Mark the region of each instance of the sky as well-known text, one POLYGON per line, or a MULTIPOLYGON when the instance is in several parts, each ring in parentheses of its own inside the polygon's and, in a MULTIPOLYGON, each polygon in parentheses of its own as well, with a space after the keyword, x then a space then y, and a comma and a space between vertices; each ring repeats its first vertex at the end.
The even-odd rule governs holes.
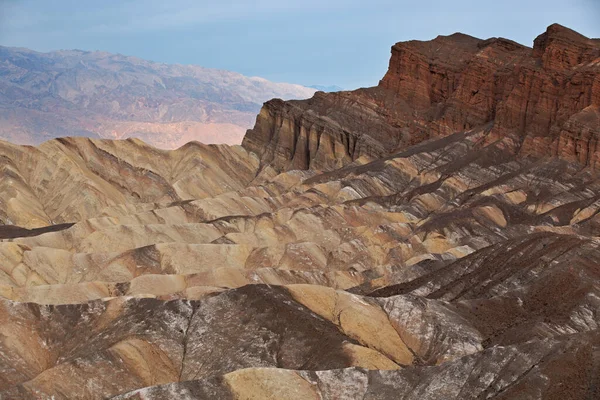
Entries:
POLYGON ((503 37, 531 46, 534 38, 555 22, 570 27, 589 37, 600 37, 600 0, 506 0, 502 1, 442 0, 278 0, 100 0, 0 0, 0 45, 28 48, 39 51, 65 49, 98 50, 138 57, 158 62, 197 65, 234 71, 250 76, 260 76, 273 81, 315 85, 335 85, 348 89, 376 85, 387 69, 391 47, 395 42, 414 39, 428 40, 437 36, 461 32, 482 38, 503 37))

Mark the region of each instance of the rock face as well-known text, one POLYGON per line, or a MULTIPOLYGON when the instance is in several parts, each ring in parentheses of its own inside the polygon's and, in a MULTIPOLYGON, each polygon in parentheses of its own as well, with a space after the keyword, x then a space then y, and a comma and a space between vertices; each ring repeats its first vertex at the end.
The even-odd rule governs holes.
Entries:
POLYGON ((295 169, 331 170, 339 168, 363 157, 366 160, 375 159, 410 144, 411 138, 394 119, 410 118, 410 113, 405 110, 404 103, 390 93, 378 88, 350 92, 330 93, 319 92, 311 99, 304 101, 292 101, 286 102, 276 99, 266 103, 257 118, 255 127, 247 132, 242 143, 243 147, 260 155, 263 166, 272 168, 277 172, 295 169))
MULTIPOLYGON (((308 102, 270 101, 241 147, 189 145, 175 151, 157 150, 137 140, 107 141, 78 138, 57 139, 36 147, 1 144, 0 210, 5 226, 0 229, 0 398, 13 399, 425 399, 600 399, 600 180, 594 170, 564 157, 548 157, 543 148, 526 152, 525 145, 540 133, 507 131, 495 120, 484 128, 444 133, 453 112, 449 106, 427 122, 413 117, 431 111, 431 101, 448 95, 450 95, 443 77, 426 96, 418 81, 384 79, 391 87, 333 94, 319 93, 308 102), (259 157, 247 148, 259 145, 262 132, 270 135, 259 157), (315 112, 311 105, 326 103, 326 115, 315 112), (398 133, 398 143, 384 139, 398 133), (406 129, 419 126, 423 135, 406 129)), ((548 64, 541 52, 582 37, 555 26, 537 41, 534 68, 564 71, 576 57, 566 52, 548 64)), ((448 41, 444 68, 458 70, 473 47, 484 48, 477 39, 457 36, 435 40, 448 41)), ((495 43, 530 58, 530 50, 502 39, 495 43)), ((472 119, 485 119, 479 108, 455 105, 472 119)), ((587 57, 587 44, 586 40, 576 53, 587 57)), ((580 119, 578 127, 589 129, 588 119, 580 119)), ((401 46, 437 49, 414 43, 401 46)))
POLYGON ((388 71, 377 87, 350 92, 326 94, 319 93, 309 100, 292 102, 273 101, 265 104, 254 128, 247 133, 243 145, 248 149, 263 155, 263 161, 279 171, 300 168, 333 169, 365 156, 375 159, 424 140, 463 131, 486 129, 493 133, 489 140, 510 137, 513 141, 505 143, 513 152, 543 156, 555 156, 596 168, 598 153, 596 145, 600 131, 600 42, 590 39, 559 25, 552 25, 534 41, 533 49, 502 38, 483 40, 460 34, 437 38, 429 42, 411 41, 394 44, 388 71))
POLYGON ((289 99, 310 97, 316 90, 297 85, 271 82, 261 78, 244 76, 236 73, 193 66, 159 64, 136 58, 102 52, 62 51, 40 53, 25 49, 0 47, 0 139, 22 144, 38 144, 56 137, 73 136, 114 139, 139 138, 159 148, 174 149, 194 140, 204 143, 239 144, 263 102, 273 97, 289 99))

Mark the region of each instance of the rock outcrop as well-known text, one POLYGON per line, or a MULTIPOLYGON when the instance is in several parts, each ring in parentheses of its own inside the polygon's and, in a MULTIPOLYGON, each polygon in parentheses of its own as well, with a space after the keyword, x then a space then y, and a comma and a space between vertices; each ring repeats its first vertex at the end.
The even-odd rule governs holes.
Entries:
POLYGON ((504 144, 516 153, 558 157, 596 168, 598 156, 597 143, 600 127, 600 43, 559 25, 553 25, 535 40, 533 49, 502 38, 482 40, 461 34, 442 36, 427 42, 413 41, 397 43, 393 47, 388 71, 377 87, 349 92, 318 94, 310 100, 289 102, 272 101, 265 104, 253 129, 248 131, 243 146, 262 155, 263 162, 279 171, 300 168, 333 169, 352 162, 363 156, 374 158, 385 156, 426 139, 443 136, 462 131, 481 130, 492 131, 489 140, 512 138, 504 144))

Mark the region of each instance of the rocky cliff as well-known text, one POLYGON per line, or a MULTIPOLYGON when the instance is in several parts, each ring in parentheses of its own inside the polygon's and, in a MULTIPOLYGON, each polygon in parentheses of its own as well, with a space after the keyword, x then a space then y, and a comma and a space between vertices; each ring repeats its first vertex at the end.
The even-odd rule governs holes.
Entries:
POLYGON ((497 38, 482 40, 461 34, 442 36, 427 42, 413 41, 397 43, 393 47, 388 71, 377 87, 348 92, 324 94, 319 93, 309 100, 292 102, 271 101, 265 104, 253 129, 248 131, 243 144, 248 149, 263 155, 263 161, 278 170, 302 168, 332 169, 356 160, 362 156, 373 158, 388 155, 428 138, 444 136, 460 131, 485 130, 490 141, 508 137, 512 140, 506 143, 514 153, 555 156, 596 168, 598 156, 597 142, 600 129, 600 41, 590 39, 559 25, 552 25, 534 41, 533 49, 505 39, 497 38))

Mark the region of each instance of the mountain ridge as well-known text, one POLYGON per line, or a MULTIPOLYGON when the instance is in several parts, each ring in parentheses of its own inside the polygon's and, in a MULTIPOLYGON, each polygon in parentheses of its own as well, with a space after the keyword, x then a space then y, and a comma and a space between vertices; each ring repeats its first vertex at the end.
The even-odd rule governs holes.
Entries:
POLYGON ((198 140, 210 143, 239 144, 245 129, 251 125, 253 117, 265 100, 274 97, 293 98, 310 96, 316 90, 292 84, 274 83, 258 77, 246 77, 237 73, 189 65, 155 63, 138 58, 102 52, 91 52, 71 50, 42 53, 27 49, 0 47, 0 107, 0 136, 15 143, 38 144, 53 137, 72 136, 87 136, 99 138, 115 138, 140 137, 152 144, 165 148, 176 148, 191 140, 198 140))

